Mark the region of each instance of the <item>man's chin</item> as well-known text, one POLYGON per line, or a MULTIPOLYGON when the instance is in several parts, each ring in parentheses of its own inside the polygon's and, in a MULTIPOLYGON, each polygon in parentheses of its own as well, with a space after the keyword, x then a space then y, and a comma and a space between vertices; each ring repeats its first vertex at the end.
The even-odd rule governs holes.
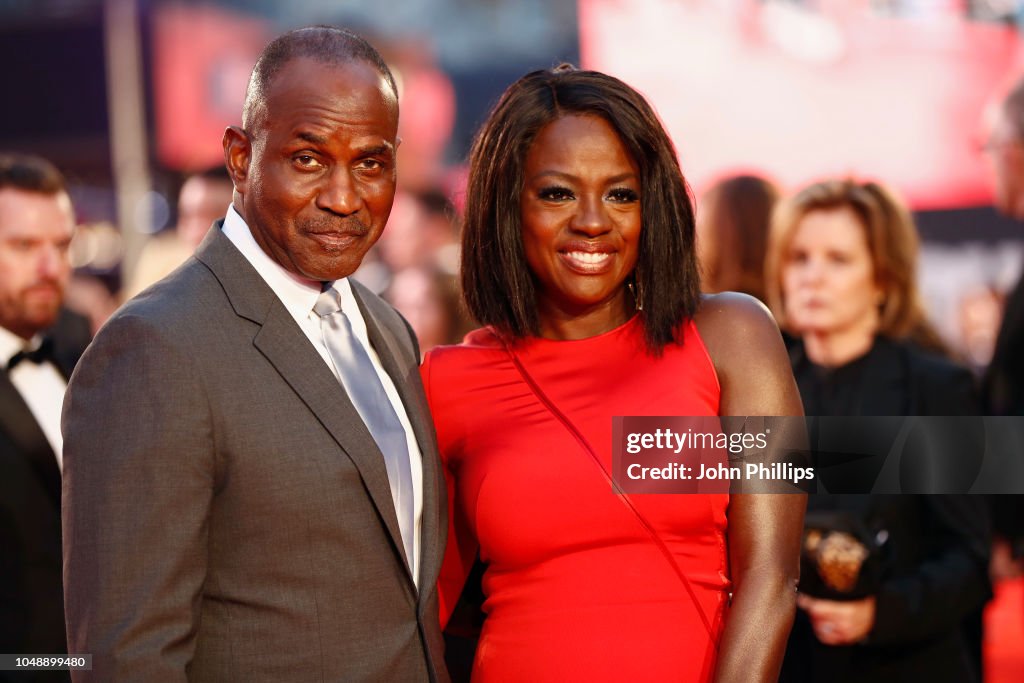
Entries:
POLYGON ((30 339, 36 335, 45 331, 55 325, 58 315, 58 310, 53 311, 33 311, 24 313, 13 320, 0 321, 0 325, 24 339, 30 339))
POLYGON ((341 253, 335 259, 325 258, 318 259, 302 264, 302 276, 320 282, 338 280, 349 276, 357 270, 362 260, 361 255, 357 257, 349 253, 341 253))
POLYGON ((56 321, 59 315, 60 307, 60 301, 56 304, 51 306, 37 307, 33 310, 30 310, 26 316, 26 322, 40 331, 51 327, 56 321))

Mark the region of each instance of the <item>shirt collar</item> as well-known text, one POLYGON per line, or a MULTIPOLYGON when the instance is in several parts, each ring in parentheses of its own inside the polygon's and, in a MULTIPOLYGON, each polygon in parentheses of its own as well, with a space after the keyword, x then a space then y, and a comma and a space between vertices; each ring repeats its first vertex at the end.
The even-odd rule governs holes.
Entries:
MULTIPOLYGON (((322 289, 321 282, 300 277, 290 272, 268 256, 255 240, 248 225, 231 204, 227 210, 222 230, 223 234, 235 245, 280 300, 292 317, 301 325, 311 312, 322 289)), ((339 293, 342 310, 350 317, 353 311, 358 312, 358 307, 347 278, 343 278, 334 282, 333 286, 339 293)))
POLYGON ((0 369, 4 368, 14 355, 22 351, 30 351, 39 347, 43 338, 41 334, 35 335, 32 339, 27 342, 19 336, 1 326, 0 327, 0 369))

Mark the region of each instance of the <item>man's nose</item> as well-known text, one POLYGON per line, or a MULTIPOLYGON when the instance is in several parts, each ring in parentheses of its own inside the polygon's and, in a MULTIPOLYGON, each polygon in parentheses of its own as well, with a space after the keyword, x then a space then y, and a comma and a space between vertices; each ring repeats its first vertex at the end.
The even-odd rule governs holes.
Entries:
POLYGON ((577 204, 578 209, 573 218, 570 226, 573 230, 589 236, 596 236, 611 231, 611 222, 607 208, 600 197, 591 198, 581 197, 577 204))
POLYGON ((59 247, 50 245, 42 247, 38 255, 38 274, 46 279, 58 279, 69 264, 68 255, 64 250, 59 247))
POLYGON ((328 177, 325 184, 318 193, 316 203, 319 208, 330 211, 341 216, 346 216, 354 213, 360 209, 361 201, 351 174, 347 168, 341 167, 335 169, 328 177))

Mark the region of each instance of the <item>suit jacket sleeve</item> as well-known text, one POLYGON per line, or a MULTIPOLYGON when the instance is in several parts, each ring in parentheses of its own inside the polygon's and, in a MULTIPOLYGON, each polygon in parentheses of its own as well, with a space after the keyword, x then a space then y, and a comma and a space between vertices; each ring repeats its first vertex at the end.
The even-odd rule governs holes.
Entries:
POLYGON ((980 608, 990 595, 987 574, 989 539, 989 522, 986 502, 982 496, 952 495, 921 495, 918 501, 927 508, 927 518, 932 520, 931 528, 922 530, 920 542, 929 544, 932 552, 911 575, 884 581, 876 598, 876 619, 868 641, 877 644, 896 644, 924 640, 958 628, 965 616, 980 608))
POLYGON ((207 558, 207 522, 214 489, 214 433, 203 385, 189 352, 156 325, 124 311, 102 330, 82 359, 69 385, 63 412, 64 448, 63 515, 64 575, 69 652, 94 654, 92 672, 76 672, 75 681, 151 680, 156 681, 184 681, 193 652, 207 558))

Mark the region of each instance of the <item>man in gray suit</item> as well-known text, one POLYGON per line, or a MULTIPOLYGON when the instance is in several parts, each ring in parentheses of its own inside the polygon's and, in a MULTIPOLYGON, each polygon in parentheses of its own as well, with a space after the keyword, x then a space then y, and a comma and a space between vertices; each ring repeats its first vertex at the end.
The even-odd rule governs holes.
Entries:
POLYGON ((435 586, 447 530, 444 486, 418 371, 417 343, 404 319, 366 289, 347 279, 383 230, 395 192, 397 90, 387 67, 370 44, 344 30, 317 26, 284 34, 266 47, 251 76, 241 127, 230 127, 223 136, 226 163, 236 188, 232 205, 186 264, 122 308, 99 333, 72 378, 64 408, 64 550, 69 652, 93 654, 93 670, 76 674, 80 681, 446 681, 435 586))

